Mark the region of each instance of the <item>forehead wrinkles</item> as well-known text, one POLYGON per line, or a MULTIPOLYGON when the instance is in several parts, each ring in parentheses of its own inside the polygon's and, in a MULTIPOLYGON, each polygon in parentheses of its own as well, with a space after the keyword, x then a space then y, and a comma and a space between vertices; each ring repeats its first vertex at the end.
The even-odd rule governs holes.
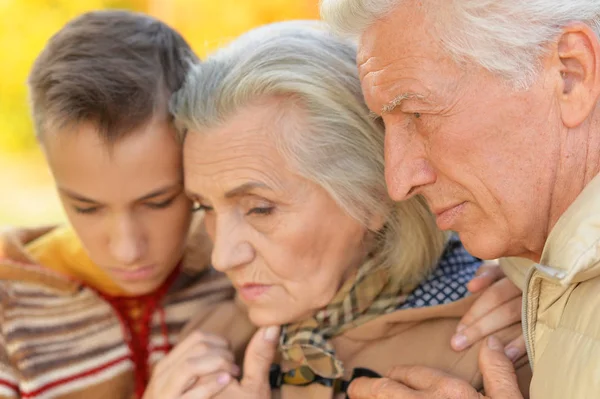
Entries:
POLYGON ((379 86, 392 84, 402 79, 411 80, 419 80, 419 77, 432 69, 430 60, 423 56, 403 56, 381 63, 374 57, 370 59, 364 65, 361 71, 361 79, 368 79, 370 84, 379 86))
MULTIPOLYGON (((211 137, 205 136, 185 147, 185 167, 186 175, 192 174, 190 182, 191 186, 197 186, 198 179, 208 179, 213 183, 217 183, 221 187, 230 186, 251 180, 263 182, 274 190, 287 191, 283 174, 290 169, 272 143, 266 143, 258 137, 248 140, 241 140, 237 138, 221 138, 218 143, 212 142, 211 137)), ((210 135, 220 133, 206 133, 210 135)))
POLYGON ((397 59, 384 65, 377 70, 372 70, 366 73, 362 78, 362 85, 366 100, 372 99, 371 106, 377 108, 373 110, 378 113, 384 113, 394 108, 405 100, 418 99, 428 103, 431 96, 431 91, 426 78, 422 77, 424 68, 413 65, 402 64, 402 60, 408 60, 408 57, 397 59))
MULTIPOLYGON (((436 33, 436 17, 439 12, 433 11, 429 13, 423 11, 427 7, 419 0, 405 0, 403 5, 395 7, 390 13, 367 28, 360 38, 357 62, 359 66, 365 64, 370 58, 377 56, 384 60, 389 59, 393 60, 405 57, 423 57, 432 58, 443 49, 440 35, 436 33)), ((432 7, 439 8, 437 4, 428 4, 427 8, 432 7)))

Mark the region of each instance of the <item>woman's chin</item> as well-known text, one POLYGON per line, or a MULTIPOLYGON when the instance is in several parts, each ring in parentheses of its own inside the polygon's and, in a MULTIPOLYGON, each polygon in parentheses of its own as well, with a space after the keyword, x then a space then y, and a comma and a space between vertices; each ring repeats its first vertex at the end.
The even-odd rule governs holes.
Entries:
POLYGON ((283 325, 291 323, 297 320, 291 316, 290 313, 282 309, 264 308, 259 309, 251 306, 248 309, 248 315, 250 320, 255 326, 260 327, 264 327, 278 325, 283 325))

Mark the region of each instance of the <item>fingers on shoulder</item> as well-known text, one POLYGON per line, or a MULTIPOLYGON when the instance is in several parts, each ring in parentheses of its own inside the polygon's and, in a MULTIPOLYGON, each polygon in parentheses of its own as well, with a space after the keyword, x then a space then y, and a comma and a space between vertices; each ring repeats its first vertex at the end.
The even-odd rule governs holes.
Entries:
POLYGON ((458 342, 458 338, 454 339, 452 343, 455 349, 464 349, 464 345, 471 345, 487 336, 521 321, 521 298, 515 298, 492 310, 484 317, 461 329, 460 335, 464 337, 462 345, 458 342))

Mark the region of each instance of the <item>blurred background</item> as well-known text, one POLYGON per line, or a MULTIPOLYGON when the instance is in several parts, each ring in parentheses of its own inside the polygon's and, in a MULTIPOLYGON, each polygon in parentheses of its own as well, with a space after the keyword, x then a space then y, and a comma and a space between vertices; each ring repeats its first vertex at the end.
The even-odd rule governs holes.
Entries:
POLYGON ((0 0, 0 225, 32 225, 61 222, 65 219, 53 186, 51 178, 35 140, 27 104, 26 78, 33 61, 48 39, 70 19, 88 10, 114 8, 134 10, 147 13, 166 22, 179 31, 191 43, 197 54, 203 57, 222 44, 253 27, 271 22, 292 19, 318 19, 318 0, 77 0, 0 0))

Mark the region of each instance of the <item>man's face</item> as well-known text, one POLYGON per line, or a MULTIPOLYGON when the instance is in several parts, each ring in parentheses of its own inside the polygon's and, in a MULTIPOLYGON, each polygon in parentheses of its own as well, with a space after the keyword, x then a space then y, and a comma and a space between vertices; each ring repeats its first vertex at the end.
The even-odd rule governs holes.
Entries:
POLYGON ((505 81, 471 62, 459 66, 443 51, 433 25, 413 1, 408 1, 385 18, 375 23, 361 37, 358 61, 360 76, 366 101, 371 110, 382 117, 386 127, 385 147, 386 173, 389 195, 397 201, 418 194, 423 195, 436 215, 438 226, 443 229, 457 231, 469 251, 477 256, 485 258, 536 253, 542 248, 550 226, 551 202, 560 151, 561 122, 553 87, 544 86, 543 74, 527 91, 514 91, 505 81))
POLYGON ((166 119, 153 121, 110 146, 102 140, 93 124, 83 123, 68 131, 48 132, 44 135, 43 146, 66 213, 90 257, 112 280, 129 294, 138 295, 152 292, 166 279, 180 261, 190 220, 191 204, 184 193, 183 187, 181 146, 177 142, 172 125, 166 119))

